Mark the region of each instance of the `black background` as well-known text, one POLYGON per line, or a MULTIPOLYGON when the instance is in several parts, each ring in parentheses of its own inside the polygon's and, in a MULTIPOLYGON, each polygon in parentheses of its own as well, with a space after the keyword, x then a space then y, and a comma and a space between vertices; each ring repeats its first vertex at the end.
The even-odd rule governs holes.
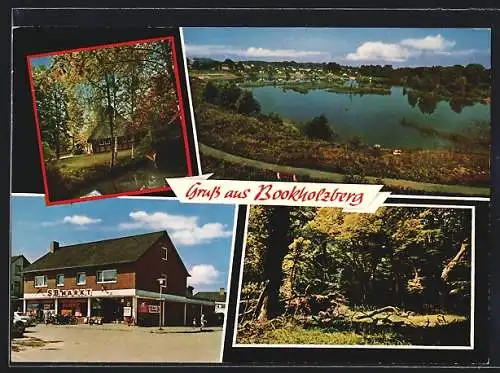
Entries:
MULTIPOLYGON (((369 371, 375 371, 375 367, 403 362, 407 365, 428 365, 440 361, 448 366, 471 366, 472 361, 484 361, 489 355, 490 366, 500 366, 500 244, 500 213, 498 205, 500 127, 497 122, 498 112, 498 75, 496 71, 500 45, 497 34, 500 23, 500 13, 494 9, 477 9, 481 7, 497 6, 495 1, 453 3, 442 1, 425 1, 400 3, 363 1, 356 4, 352 1, 337 2, 336 6, 351 7, 376 6, 380 7, 397 6, 399 10, 351 9, 188 9, 199 4, 187 1, 171 1, 168 6, 187 7, 182 9, 13 9, 11 20, 11 8, 1 14, 6 34, 11 32, 10 26, 59 26, 51 31, 63 43, 82 41, 77 46, 88 44, 92 38, 109 37, 114 41, 139 39, 148 36, 164 36, 165 31, 156 27, 199 26, 260 26, 333 27, 492 27, 492 65, 493 69, 492 116, 492 189, 491 208, 488 212, 487 203, 478 203, 478 230, 477 239, 486 252, 478 252, 476 257, 477 293, 476 335, 479 339, 478 350, 470 355, 460 350, 449 354, 441 350, 442 358, 427 351, 396 351, 380 353, 376 350, 364 355, 344 350, 335 354, 324 354, 330 365, 352 367, 370 364, 369 371), (451 5, 462 10, 436 9, 409 10, 403 7, 446 7, 451 5), (86 26, 72 32, 73 37, 69 38, 70 32, 60 26, 86 26), (488 213, 491 213, 492 235, 488 234, 488 213), (489 317, 487 303, 488 293, 491 297, 489 317), (103 31, 102 26, 110 26, 113 30, 103 31), (488 273, 491 273, 491 288, 488 283, 488 273), (473 10, 464 9, 472 6, 477 8, 473 10), (98 32, 89 28, 100 27, 98 32)), ((13 149, 13 173, 18 174, 12 192, 43 192, 34 126, 24 125, 21 135, 24 146, 16 143, 13 149)), ((0 136, 4 146, 0 147, 4 167, 0 168, 7 175, 10 168, 10 106, 6 99, 2 105, 6 125, 0 126, 3 131, 0 136)), ((20 109, 23 115, 30 116, 33 121, 30 93, 25 97, 15 90, 29 92, 24 83, 25 75, 14 82, 14 102, 26 100, 20 109)), ((83 1, 73 2, 72 6, 97 7, 138 6, 132 1, 115 2, 102 0, 98 2, 83 1)), ((264 351, 268 367, 272 360, 282 367, 295 360, 299 355, 294 351, 273 356, 264 351)), ((57 1, 16 1, 14 7, 68 6, 67 2, 57 1)), ((227 328, 230 333, 236 304, 237 289, 233 286, 230 290, 230 303, 227 328)), ((252 366, 264 362, 265 356, 252 355, 240 356, 240 360, 246 360, 245 366, 252 366)), ((240 262, 238 251, 242 244, 242 234, 243 224, 239 224, 233 265, 240 262)), ((8 98, 11 93, 10 68, 4 70, 4 85, 2 89, 8 98)), ((2 213, 5 220, 9 220, 9 190, 5 188, 2 213)), ((312 366, 320 362, 316 357, 316 352, 300 352, 312 366)), ((0 63, 10 66, 6 57, 11 54, 11 42, 5 38, 4 57, 0 63)), ((53 43, 49 45, 38 39, 30 41, 33 48, 44 45, 50 51, 58 49, 53 43)), ((225 348, 224 357, 234 359, 238 357, 237 353, 229 351, 231 344, 230 340, 225 348)), ((8 299, 8 268, 4 273, 4 299, 8 299)), ((165 4, 160 1, 144 1, 141 6, 160 7, 165 4)), ((291 1, 273 3, 276 8, 294 6, 291 1)), ((3 237, 4 248, 10 244, 7 229, 3 237)), ((2 313, 5 322, 4 327, 8 330, 8 315, 2 313)), ((13 67, 23 75, 26 71, 25 67, 13 67)), ((245 213, 240 211, 239 222, 244 223, 245 213)), ((182 67, 183 61, 179 58, 182 82, 184 71, 182 67)), ((233 272, 232 283, 238 280, 237 272, 233 272)), ((177 366, 188 368, 194 365, 182 364, 177 366)), ((237 372, 248 371, 240 365, 237 372)), ((217 368, 220 364, 204 365, 217 368)), ((9 255, 5 255, 6 262, 10 263, 9 255)), ((309 2, 298 6, 312 6, 309 2)), ((257 6, 253 1, 246 6, 257 6)), ((186 113, 188 122, 191 117, 186 113)))

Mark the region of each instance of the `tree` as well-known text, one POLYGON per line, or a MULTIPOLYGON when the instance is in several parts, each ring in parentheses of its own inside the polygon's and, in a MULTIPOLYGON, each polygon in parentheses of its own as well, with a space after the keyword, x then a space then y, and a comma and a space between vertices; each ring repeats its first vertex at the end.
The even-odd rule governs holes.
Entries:
POLYGON ((314 118, 309 122, 306 123, 304 131, 306 135, 310 138, 315 139, 319 139, 328 141, 336 137, 332 129, 328 124, 328 120, 323 114, 314 118))
POLYGON ((290 212, 290 208, 286 206, 271 207, 268 225, 268 237, 264 260, 264 278, 266 285, 262 299, 258 317, 259 321, 266 321, 276 317, 281 313, 280 288, 282 284, 283 276, 282 267, 287 248, 289 244, 290 212))
POLYGON ((56 160, 60 158, 63 145, 66 141, 70 131, 68 113, 68 96, 66 87, 55 79, 54 75, 51 71, 44 68, 40 68, 33 71, 38 113, 41 135, 43 140, 55 153, 56 160))
POLYGON ((219 95, 219 91, 215 84, 212 82, 208 82, 204 90, 203 96, 205 100, 206 101, 210 103, 215 103, 218 101, 219 95))
POLYGON ((128 130, 134 132, 146 127, 150 132, 155 122, 166 120, 177 110, 177 99, 173 82, 173 69, 170 45, 168 41, 159 41, 152 43, 144 43, 113 48, 104 48, 92 50, 87 50, 55 56, 53 66, 57 70, 63 71, 59 80, 72 89, 81 87, 90 92, 89 97, 92 107, 102 107, 106 115, 106 120, 113 143, 111 149, 111 168, 115 165, 117 153, 118 131, 116 119, 118 115, 127 119, 129 126, 128 130))
POLYGON ((254 98, 251 92, 247 90, 244 90, 238 99, 235 105, 238 112, 242 114, 249 114, 256 113, 260 112, 260 105, 258 101, 254 99, 254 98))

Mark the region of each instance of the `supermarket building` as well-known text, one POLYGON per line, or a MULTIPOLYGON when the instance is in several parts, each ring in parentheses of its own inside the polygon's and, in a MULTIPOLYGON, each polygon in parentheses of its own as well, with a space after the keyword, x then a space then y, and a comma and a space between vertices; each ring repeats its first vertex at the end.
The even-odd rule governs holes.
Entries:
POLYGON ((52 241, 46 254, 23 270, 24 280, 23 311, 42 312, 49 309, 57 314, 74 316, 83 322, 90 317, 100 317, 105 322, 122 322, 131 320, 138 325, 192 325, 192 319, 199 320, 201 313, 209 315, 215 311, 215 301, 194 298, 192 294, 193 287, 187 285, 187 279, 190 275, 166 231, 152 233, 66 246, 60 246, 58 242, 52 241))

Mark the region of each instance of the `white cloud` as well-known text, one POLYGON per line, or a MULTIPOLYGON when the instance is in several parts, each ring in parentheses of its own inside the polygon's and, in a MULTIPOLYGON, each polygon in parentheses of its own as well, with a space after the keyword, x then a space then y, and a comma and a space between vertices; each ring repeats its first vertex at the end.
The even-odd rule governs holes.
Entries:
POLYGON ((196 265, 193 265, 189 271, 190 275, 187 280, 189 285, 196 286, 203 285, 207 285, 215 283, 218 279, 219 273, 213 265, 207 264, 200 264, 196 265))
POLYGON ((53 221, 42 222, 41 225, 44 226, 51 226, 64 224, 68 224, 75 225, 81 227, 92 224, 96 224, 101 222, 102 220, 98 218, 92 218, 85 215, 74 215, 70 216, 66 216, 62 219, 61 220, 53 221))
POLYGON ((411 38, 402 40, 396 43, 385 43, 381 41, 367 41, 360 45, 354 53, 348 53, 344 59, 355 61, 363 61, 372 62, 376 61, 397 62, 403 62, 413 57, 418 57, 424 53, 429 54, 431 53, 445 55, 458 55, 472 53, 469 51, 452 51, 446 50, 455 46, 456 42, 446 39, 439 34, 434 36, 430 35, 419 39, 413 39, 411 38))
POLYGON ((148 213, 144 211, 134 211, 129 213, 129 217, 131 218, 132 222, 124 222, 119 224, 119 229, 131 229, 146 228, 156 230, 167 230, 170 236, 176 244, 193 245, 209 242, 215 239, 232 236, 232 232, 228 230, 226 225, 216 222, 199 225, 197 216, 191 216, 175 215, 163 212, 148 213))
POLYGON ((364 43, 357 48, 356 52, 347 54, 346 59, 356 61, 375 61, 379 60, 397 62, 406 61, 410 55, 410 51, 406 48, 398 44, 389 44, 378 41, 370 41, 364 43))
POLYGON ((146 227, 157 230, 168 229, 176 230, 185 229, 191 229, 197 226, 197 217, 188 217, 180 215, 174 215, 162 212, 155 212, 150 214, 144 211, 131 211, 128 216, 132 219, 132 222, 126 222, 119 225, 121 229, 133 229, 146 227))
POLYGON ((245 50, 245 55, 248 57, 277 57, 294 58, 299 57, 318 56, 325 55, 325 52, 315 51, 305 51, 290 49, 271 49, 263 48, 251 47, 245 50))
POLYGON ((70 216, 65 216, 62 221, 64 223, 68 223, 78 225, 82 225, 93 224, 101 222, 101 219, 96 219, 83 215, 74 215, 70 216))
POLYGON ((442 35, 439 34, 435 36, 430 36, 430 35, 420 39, 405 39, 400 42, 401 45, 421 50, 441 50, 452 47, 457 43, 454 41, 450 41, 445 39, 442 35))
POLYGON ((195 57, 204 57, 219 56, 234 57, 257 58, 265 58, 298 59, 308 57, 314 57, 318 59, 329 59, 329 53, 320 51, 312 51, 289 49, 273 49, 258 47, 240 48, 223 45, 186 45, 187 53, 195 57))

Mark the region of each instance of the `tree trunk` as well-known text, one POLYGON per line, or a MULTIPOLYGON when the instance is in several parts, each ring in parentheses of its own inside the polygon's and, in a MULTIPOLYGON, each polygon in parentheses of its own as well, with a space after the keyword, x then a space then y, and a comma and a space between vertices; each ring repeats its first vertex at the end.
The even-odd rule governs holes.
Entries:
POLYGON ((114 137, 113 148, 115 162, 117 161, 118 145, 118 137, 116 136, 114 137))
POLYGON ((281 313, 281 309, 279 293, 283 278, 282 265, 283 261, 289 242, 289 222, 290 208, 287 206, 271 207, 271 214, 268 225, 268 241, 265 253, 264 264, 264 276, 268 286, 262 304, 259 314, 259 321, 266 321, 274 318, 281 313))
MULTIPOLYGON (((105 78, 106 86, 107 112, 108 116, 108 122, 110 130, 111 140, 112 142, 115 137, 114 130, 114 108, 112 105, 112 100, 110 88, 110 83, 108 75, 107 74, 105 78)), ((111 144, 111 161, 110 168, 113 168, 115 164, 115 157, 116 153, 115 153, 113 144, 111 144)))
POLYGON ((460 249, 455 256, 444 268, 441 275, 441 279, 446 282, 448 279, 449 274, 461 260, 462 260, 466 253, 468 248, 468 243, 467 245, 464 241, 461 245, 460 249))
POLYGON ((135 143, 135 136, 132 136, 131 152, 131 158, 134 159, 134 155, 135 143))

